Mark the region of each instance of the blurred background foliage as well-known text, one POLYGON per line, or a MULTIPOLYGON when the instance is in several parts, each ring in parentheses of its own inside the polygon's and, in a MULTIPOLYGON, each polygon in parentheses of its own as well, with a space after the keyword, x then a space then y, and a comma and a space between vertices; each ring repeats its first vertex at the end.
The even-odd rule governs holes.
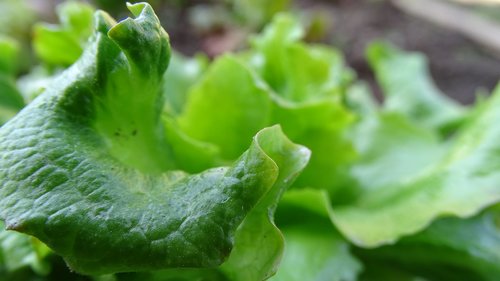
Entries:
MULTIPOLYGON (((186 55, 192 55, 200 52, 212 57, 224 52, 239 50, 247 45, 249 34, 257 32, 277 13, 283 11, 291 12, 300 18, 307 28, 306 41, 328 43, 342 49, 348 63, 362 79, 372 82, 374 78, 365 59, 365 48, 371 41, 381 39, 391 42, 404 49, 424 52, 429 59, 432 75, 440 89, 462 103, 472 103, 477 92, 489 92, 495 85, 500 75, 500 1, 490 0, 446 0, 433 1, 464 10, 467 14, 498 25, 496 29, 484 31, 485 27, 459 19, 452 19, 452 25, 434 22, 405 9, 404 0, 277 0, 273 1, 259 0, 150 0, 171 38, 174 49, 186 55), (485 48, 481 43, 481 38, 471 38, 464 29, 471 30, 475 37, 481 36, 494 41, 492 45, 485 48)), ((62 12, 56 8, 62 0, 0 0, 0 34, 15 40, 20 46, 16 74, 25 73, 38 59, 53 58, 46 65, 51 69, 57 65, 68 66, 81 51, 82 41, 88 36, 89 30, 76 30, 85 23, 72 22, 68 19, 61 18, 62 12), (68 44, 74 46, 55 56, 50 56, 50 50, 45 50, 31 38, 42 37, 46 40, 61 40, 61 33, 66 34, 66 42, 53 42, 54 46, 68 44), (45 21, 50 24, 38 24, 45 21), (37 56, 33 56, 33 48, 37 56)), ((124 0, 88 0, 83 1, 94 7, 106 10, 114 17, 119 19, 127 16, 124 0)), ((432 4, 419 1, 418 8, 428 15, 438 17, 448 10, 438 11, 426 6, 432 4)), ((380 97, 380 90, 371 82, 375 94, 380 97)), ((74 13, 88 13, 90 21, 91 8, 74 13)))

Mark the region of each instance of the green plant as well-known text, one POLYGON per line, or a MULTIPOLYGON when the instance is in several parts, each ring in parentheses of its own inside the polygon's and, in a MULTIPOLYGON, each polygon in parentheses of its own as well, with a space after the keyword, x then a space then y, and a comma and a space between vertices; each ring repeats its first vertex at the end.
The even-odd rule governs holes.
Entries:
POLYGON ((0 129, 0 216, 9 230, 0 235, 3 271, 8 278, 25 267, 51 281, 54 254, 61 255, 72 269, 98 280, 411 280, 421 277, 431 280, 497 280, 500 276, 500 199, 498 153, 500 92, 470 108, 458 105, 441 94, 428 75, 424 57, 403 52, 385 43, 373 43, 366 54, 386 98, 382 106, 373 100, 367 88, 344 63, 341 53, 331 47, 302 43, 303 29, 292 17, 281 14, 240 53, 223 55, 210 62, 204 57, 184 58, 170 50, 168 37, 148 3, 128 5, 135 17, 116 23, 105 12, 97 11, 94 31, 79 60, 48 83, 44 92, 0 129), (13 248, 19 250, 18 258, 6 261, 13 248), (11 230, 33 235, 38 239, 11 230))

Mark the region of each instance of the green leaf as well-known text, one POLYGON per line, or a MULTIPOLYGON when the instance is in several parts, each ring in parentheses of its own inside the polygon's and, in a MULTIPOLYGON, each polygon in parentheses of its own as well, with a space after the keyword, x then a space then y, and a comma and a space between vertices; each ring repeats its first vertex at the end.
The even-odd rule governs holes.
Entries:
POLYGON ((361 119, 370 118, 376 114, 379 109, 379 105, 375 99, 373 94, 370 89, 368 84, 366 82, 358 81, 352 85, 348 88, 347 93, 345 98, 346 106, 356 113, 361 119))
POLYGON ((17 61, 19 53, 19 46, 16 41, 7 37, 0 37, 0 125, 6 122, 18 112, 24 105, 24 101, 16 86, 14 76, 17 69, 17 61))
POLYGON ((247 68, 234 57, 227 55, 216 60, 210 67, 199 83, 190 90, 184 111, 178 118, 179 127, 188 135, 199 140, 212 143, 221 148, 222 158, 230 160, 235 159, 248 146, 252 136, 262 128, 271 124, 270 119, 272 103, 267 89, 261 85, 247 68))
POLYGON ((259 27, 265 23, 271 20, 276 13, 281 12, 287 9, 290 5, 291 0, 279 0, 270 2, 263 0, 231 0, 230 2, 232 3, 234 12, 243 22, 246 26, 251 25, 249 26, 259 27))
POLYGON ((465 108, 441 93, 432 80, 428 71, 428 64, 426 58, 420 54, 416 53, 405 53, 392 46, 385 43, 378 42, 369 46, 367 50, 367 57, 370 64, 374 71, 378 82, 381 87, 386 98, 385 107, 387 111, 402 113, 410 119, 428 128, 433 129, 446 130, 449 126, 453 127, 465 117, 466 113, 465 108))
POLYGON ((74 33, 78 34, 80 38, 84 40, 83 44, 92 33, 93 27, 93 20, 94 8, 91 6, 85 3, 74 1, 69 1, 57 6, 57 14, 59 18, 61 26, 70 30, 74 33))
POLYGON ((364 260, 365 269, 360 276, 358 280, 363 281, 430 281, 423 277, 401 269, 390 263, 380 262, 374 260, 373 262, 367 263, 364 260))
POLYGON ((347 130, 352 121, 353 117, 337 99, 329 99, 322 101, 300 104, 292 104, 277 100, 273 115, 274 123, 280 123, 285 133, 295 142, 302 144, 311 149, 312 153, 310 163, 299 177, 294 185, 298 187, 310 187, 328 190, 333 200, 337 202, 345 202, 350 200, 357 191, 349 183, 348 166, 354 159, 356 155, 351 142, 347 137, 347 130))
POLYGON ((4 74, 0 74, 0 124, 4 124, 6 122, 16 114, 24 105, 24 101, 15 84, 13 77, 4 74))
POLYGON ((147 272, 142 272, 124 273, 116 274, 115 279, 117 281, 184 281, 227 281, 224 275, 219 271, 215 269, 170 269, 168 270, 155 271, 147 272))
POLYGON ((285 14, 279 14, 274 19, 272 23, 265 28, 264 33, 253 39, 253 52, 249 59, 250 63, 274 91, 280 96, 290 101, 297 102, 306 102, 324 99, 326 97, 340 98, 352 77, 351 71, 344 68, 344 63, 341 54, 334 49, 318 45, 307 45, 299 41, 303 35, 303 30, 295 19, 285 14))
POLYGON ((351 168, 351 173, 363 190, 375 192, 377 188, 381 189, 417 175, 437 161, 441 159, 447 148, 446 144, 441 142, 436 134, 420 127, 416 126, 403 116, 395 113, 377 113, 367 116, 353 129, 352 138, 359 156, 356 162, 351 168))
MULTIPOLYGON (((48 248, 35 238, 27 235, 11 231, 2 230, 0 233, 0 255, 2 259, 1 263, 7 273, 10 273, 28 266, 38 274, 45 275, 49 272, 50 266, 44 258, 52 252, 48 248)), ((3 223, 1 225, 3 229, 3 223)))
POLYGON ((312 150, 312 157, 310 163, 296 182, 295 186, 322 188, 329 190, 332 197, 339 201, 349 201, 356 191, 346 188, 349 178, 347 174, 347 166, 355 158, 355 153, 351 144, 345 136, 347 129, 353 120, 353 116, 343 104, 344 95, 352 78, 352 72, 345 68, 342 56, 334 49, 316 45, 307 45, 299 41, 303 34, 303 30, 293 18, 284 14, 278 14, 260 36, 256 37, 253 42, 253 47, 247 59, 249 65, 257 72, 273 91, 272 96, 275 106, 273 110, 272 122, 281 124, 285 133, 295 142, 303 144, 312 150))
MULTIPOLYGON (((247 150, 230 167, 219 167, 192 175, 175 169, 177 164, 166 139, 161 114, 163 103, 161 84, 170 54, 168 39, 149 3, 128 5, 136 19, 129 18, 117 24, 106 14, 100 11, 96 15, 96 31, 88 48, 79 61, 57 78, 45 92, 37 98, 0 130, 0 216, 5 222, 7 228, 35 236, 64 258, 71 268, 80 273, 95 274, 183 267, 214 267, 224 262, 231 252, 236 230, 255 206, 275 205, 279 195, 308 160, 308 149, 289 143, 278 127, 267 128, 257 134, 247 150)), ((262 224, 269 225, 269 217, 265 217, 262 224)))
POLYGON ((268 133, 264 130, 258 133, 259 143, 262 147, 267 147, 267 153, 275 162, 280 172, 275 184, 269 191, 259 202, 245 219, 243 223, 239 228, 235 237, 235 247, 228 260, 221 268, 232 280, 250 281, 257 280, 265 280, 275 273, 282 255, 284 244, 282 235, 280 231, 274 223, 274 214, 279 201, 288 187, 306 166, 310 156, 310 152, 307 148, 298 146, 285 138, 276 136, 277 126, 273 126, 274 134, 268 133))
MULTIPOLYGON (((412 177, 402 178, 399 182, 371 190, 366 190, 353 205, 334 207, 333 220, 343 234, 356 245, 367 247, 372 247, 397 241, 400 237, 418 232, 428 226, 437 217, 447 215, 462 217, 470 217, 487 207, 500 201, 500 191, 498 184, 500 177, 498 166, 500 128, 496 120, 500 119, 498 108, 500 104, 500 88, 498 88, 491 99, 475 114, 458 135, 452 146, 442 159, 412 177)), ((395 166, 388 166, 385 173, 391 173, 395 166)))
POLYGON ((275 281, 284 280, 310 280, 355 281, 362 268, 360 263, 350 252, 350 246, 333 227, 328 218, 330 210, 328 194, 324 190, 306 189, 291 190, 285 194, 276 213, 276 217, 279 227, 283 230, 285 241, 285 249, 284 256, 277 274, 269 280, 275 281))
POLYGON ((19 69, 17 64, 19 59, 19 46, 17 42, 13 39, 9 37, 3 36, 0 33, 0 73, 9 74, 13 75, 19 69))
POLYGON ((163 90, 166 95, 165 111, 175 116, 181 113, 184 107, 186 101, 188 89, 195 83, 197 82, 208 66, 208 59, 204 56, 200 55, 190 58, 185 57, 179 53, 173 52, 168 69, 167 70, 164 77, 165 82, 163 88, 163 90))
POLYGON ((58 66, 68 66, 75 62, 81 55, 88 39, 92 33, 93 27, 92 23, 94 10, 90 5, 81 2, 69 1, 62 4, 57 7, 57 13, 60 21, 60 25, 54 25, 42 23, 34 25, 34 32, 33 47, 38 57, 46 64, 58 66))
POLYGON ((214 144, 195 139, 189 136, 179 128, 178 124, 172 118, 164 116, 163 119, 165 127, 165 137, 171 149, 173 157, 178 168, 185 171, 192 173, 200 172, 208 168, 215 167, 227 162, 221 158, 221 148, 214 144))
POLYGON ((452 218, 446 218, 435 221, 428 229, 415 235, 401 239, 396 245, 383 247, 369 251, 360 251, 360 255, 369 262, 376 261, 396 265, 401 269, 434 280, 498 280, 500 273, 498 266, 500 262, 500 227, 499 223, 500 217, 499 206, 489 209, 474 217, 466 219, 452 218))
MULTIPOLYGON (((210 67, 200 81, 191 88, 187 96, 185 107, 180 115, 176 119, 179 129, 192 139, 216 146, 220 153, 222 159, 231 160, 244 151, 250 137, 263 127, 278 123, 282 126, 284 131, 293 141, 303 144, 313 150, 311 162, 297 181, 297 186, 313 186, 319 188, 327 188, 335 193, 335 187, 341 185, 339 178, 348 171, 339 169, 354 157, 354 153, 350 144, 344 136, 346 128, 353 118, 344 108, 339 96, 319 100, 297 103, 284 99, 270 89, 242 60, 231 55, 226 55, 216 60, 210 67)), ((348 195, 350 190, 344 192, 348 195)))
POLYGON ((276 281, 310 280, 352 281, 357 280, 356 276, 361 267, 359 263, 349 252, 349 245, 339 235, 332 231, 332 227, 327 224, 323 225, 308 225, 306 224, 295 227, 283 228, 286 244, 284 258, 276 275, 269 280, 276 281))

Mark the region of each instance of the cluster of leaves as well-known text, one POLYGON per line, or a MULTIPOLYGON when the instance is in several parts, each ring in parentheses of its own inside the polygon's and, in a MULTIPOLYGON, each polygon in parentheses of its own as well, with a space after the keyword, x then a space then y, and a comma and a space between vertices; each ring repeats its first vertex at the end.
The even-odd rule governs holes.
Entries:
POLYGON ((253 37, 247 50, 218 57, 211 62, 203 56, 187 58, 170 50, 168 37, 148 3, 129 5, 134 16, 118 23, 101 10, 92 17, 92 8, 71 1, 59 10, 61 26, 36 25, 35 49, 45 66, 19 80, 16 88, 12 55, 3 55, 17 50, 12 40, 0 41, 0 100, 2 121, 30 103, 0 129, 0 216, 8 229, 0 234, 0 280, 71 280, 276 280, 498 280, 500 276, 500 143, 500 90, 471 107, 460 106, 440 93, 429 76, 424 56, 404 52, 384 43, 374 43, 367 49, 367 57, 385 97, 382 106, 375 102, 366 85, 345 65, 341 53, 331 47, 302 43, 303 29, 293 17, 282 14, 276 16, 260 35, 253 37), (72 269, 85 275, 61 273, 59 255, 72 269))

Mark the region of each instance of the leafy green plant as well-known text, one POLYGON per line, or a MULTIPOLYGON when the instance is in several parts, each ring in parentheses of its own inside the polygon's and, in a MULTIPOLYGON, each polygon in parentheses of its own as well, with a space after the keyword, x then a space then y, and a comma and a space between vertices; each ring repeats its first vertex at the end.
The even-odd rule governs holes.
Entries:
MULTIPOLYGON (((57 42, 67 42, 68 34, 83 53, 53 61, 54 45, 38 55, 48 64, 74 64, 45 84, 40 95, 0 129, 0 215, 8 230, 0 234, 1 270, 9 281, 20 272, 48 280, 57 280, 57 256, 62 256, 71 269, 84 275, 69 275, 76 280, 278 280, 461 280, 498 280, 500 257, 500 173, 498 169, 500 90, 471 108, 459 105, 441 94, 430 78, 425 59, 419 54, 407 53, 380 41, 367 49, 368 60, 386 97, 382 105, 373 100, 367 86, 346 66, 340 52, 328 46, 303 43, 303 27, 291 16, 278 14, 259 36, 252 37, 249 48, 238 53, 222 55, 211 61, 202 56, 187 58, 171 51, 168 37, 149 4, 140 3, 127 6, 134 16, 117 23, 102 10, 95 13, 95 22, 77 20, 77 30, 94 30, 87 43, 81 43, 86 36, 63 22, 60 32, 52 34, 57 42)), ((13 64, 7 60, 0 66, 13 64)))
POLYGON ((91 6, 76 2, 66 2, 58 7, 58 15, 60 22, 59 26, 47 24, 36 24, 34 27, 34 36, 33 45, 35 52, 39 58, 49 64, 66 66, 72 64, 81 54, 85 43, 92 31, 92 21, 94 9, 91 6))
MULTIPOLYGON (((274 234, 269 210, 289 182, 307 162, 309 151, 288 141, 276 126, 259 132, 250 147, 231 167, 211 169, 195 175, 189 175, 179 170, 171 154, 160 117, 161 103, 160 80, 167 66, 170 52, 168 38, 148 4, 136 4, 129 7, 137 18, 125 20, 117 24, 102 12, 97 14, 96 30, 85 53, 80 60, 53 82, 57 86, 49 88, 35 101, 2 128, 2 158, 10 160, 3 162, 3 177, 7 183, 2 190, 2 215, 8 229, 15 230, 34 235, 66 259, 71 268, 82 273, 93 274, 174 267, 203 267, 220 265, 229 253, 236 233, 236 243, 245 241, 244 233, 236 232, 236 228, 248 217, 240 231, 246 231, 245 225, 250 223, 252 232, 262 228, 268 233, 261 239, 279 239, 279 232, 274 234), (45 174, 39 183, 31 178, 34 174, 45 174), (13 173, 8 172, 10 166, 21 167, 13 173), (130 250, 135 255, 123 255, 130 250), (41 158, 47 165, 40 166, 41 158)), ((237 245, 234 255, 248 250, 237 245)))
POLYGON ((13 116, 24 106, 24 101, 20 93, 15 84, 15 74, 17 70, 16 65, 16 60, 19 55, 19 47, 16 41, 9 37, 0 37, 0 124, 3 124, 13 116))

